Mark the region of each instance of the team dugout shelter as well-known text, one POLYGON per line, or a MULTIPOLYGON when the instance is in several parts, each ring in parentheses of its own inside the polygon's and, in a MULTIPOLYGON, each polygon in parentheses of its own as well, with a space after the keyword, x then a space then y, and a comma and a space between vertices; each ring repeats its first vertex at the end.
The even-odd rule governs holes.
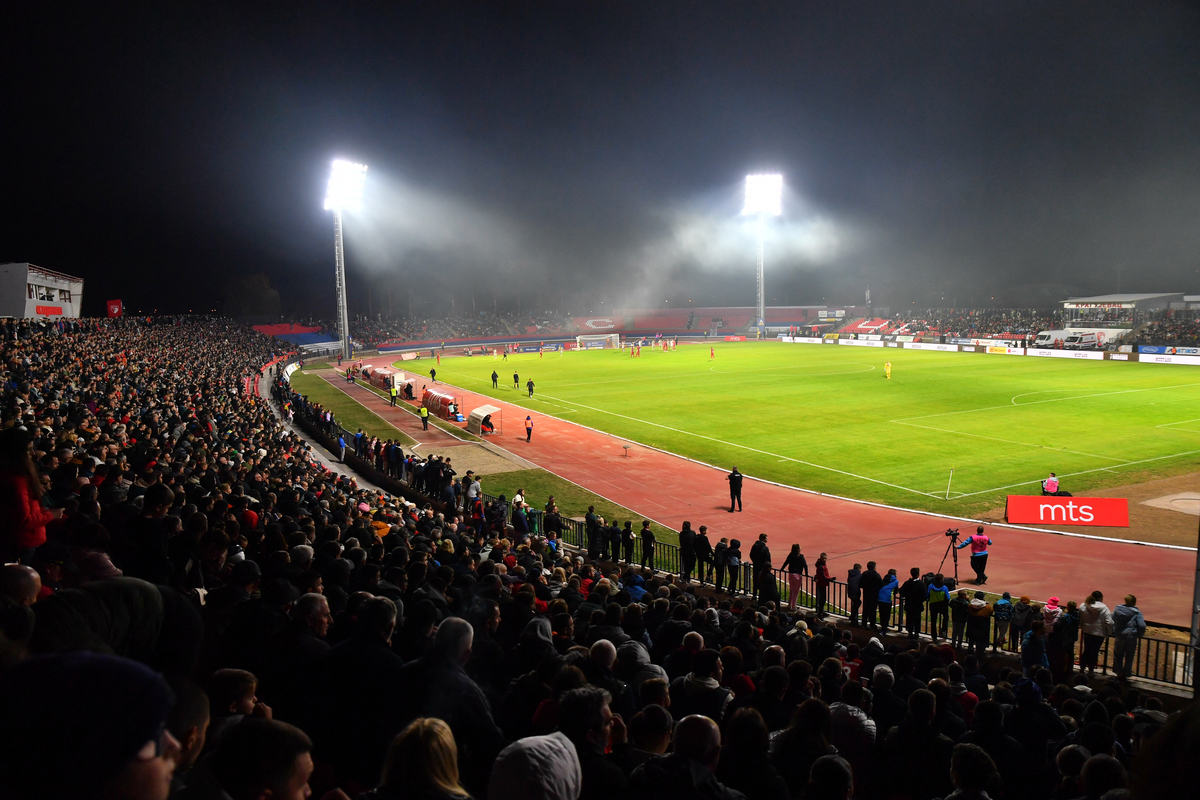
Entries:
POLYGON ((24 262, 0 264, 0 317, 28 319, 80 318, 82 305, 84 284, 83 279, 24 262))

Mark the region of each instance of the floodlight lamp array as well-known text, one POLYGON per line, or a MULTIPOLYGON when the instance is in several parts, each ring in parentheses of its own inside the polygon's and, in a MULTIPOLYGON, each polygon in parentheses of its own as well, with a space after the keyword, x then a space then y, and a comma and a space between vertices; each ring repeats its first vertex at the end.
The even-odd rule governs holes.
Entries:
POLYGON ((783 184, 781 175, 775 174, 758 174, 746 176, 746 193, 743 214, 777 216, 782 214, 781 201, 783 184))
POLYGON ((367 166, 340 159, 333 160, 324 206, 326 210, 358 211, 361 206, 361 199, 367 166))

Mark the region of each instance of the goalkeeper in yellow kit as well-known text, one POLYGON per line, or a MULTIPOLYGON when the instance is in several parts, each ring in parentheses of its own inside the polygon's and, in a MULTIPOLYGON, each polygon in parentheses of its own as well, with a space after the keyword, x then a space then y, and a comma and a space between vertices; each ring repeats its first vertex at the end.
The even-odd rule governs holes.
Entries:
POLYGON ((892 368, 890 361, 886 361, 884 366, 885 378, 890 380, 891 376, 892 368))

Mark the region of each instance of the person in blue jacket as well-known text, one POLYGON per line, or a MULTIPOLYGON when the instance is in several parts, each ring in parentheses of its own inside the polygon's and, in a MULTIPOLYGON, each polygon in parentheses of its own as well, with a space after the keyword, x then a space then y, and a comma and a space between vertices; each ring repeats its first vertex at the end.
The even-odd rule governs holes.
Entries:
POLYGON ((886 634, 891 616, 894 594, 898 589, 899 583, 896 569, 890 569, 885 577, 884 583, 878 594, 879 610, 881 632, 886 634))

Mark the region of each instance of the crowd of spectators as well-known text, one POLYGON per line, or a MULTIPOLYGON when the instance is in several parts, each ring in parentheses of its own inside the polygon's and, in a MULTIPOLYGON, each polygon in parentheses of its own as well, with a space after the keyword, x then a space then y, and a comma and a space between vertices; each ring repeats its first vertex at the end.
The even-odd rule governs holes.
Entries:
MULTIPOLYGON (((275 356, 270 341, 248 328, 216 319, 92 321, 75 329, 18 323, 3 327, 0 412, 0 544, 10 565, 0 567, 0 725, 11 734, 0 748, 0 794, 14 797, 215 800, 362 796, 365 800, 654 797, 663 798, 1123 798, 1192 797, 1197 791, 1186 754, 1200 740, 1200 708, 1167 717, 1160 701, 1113 681, 1054 671, 1040 639, 1088 622, 1084 611, 1047 604, 1023 635, 1034 642, 1020 667, 989 662, 953 646, 841 629, 777 597, 761 582, 755 598, 712 592, 683 577, 565 547, 557 538, 518 530, 511 513, 483 515, 479 483, 470 481, 465 513, 402 502, 327 471, 252 387, 275 356)), ((965 637, 974 645, 982 597, 968 601, 965 637)), ((915 597, 891 572, 878 589, 915 597)), ((1108 617, 1113 627, 1132 619, 1129 598, 1108 617)), ((765 535, 750 559, 770 566, 765 535)))
POLYGON ((910 334, 927 333, 966 338, 981 338, 990 337, 1020 339, 1033 337, 1042 330, 1059 328, 1062 324, 1061 311, 1041 309, 991 308, 987 309, 922 309, 906 310, 893 316, 888 327, 880 332, 910 334))
POLYGON ((1149 323, 1136 334, 1134 344, 1141 345, 1180 346, 1200 347, 1200 311, 1173 311, 1162 318, 1149 323))
MULTIPOLYGON (((403 317, 370 319, 366 318, 351 319, 351 336, 363 347, 372 348, 383 342, 436 341, 469 338, 504 337, 523 334, 524 330, 510 316, 484 312, 437 318, 411 318, 403 317)), ((336 336, 337 327, 335 321, 325 320, 314 323, 331 336, 336 336)))

